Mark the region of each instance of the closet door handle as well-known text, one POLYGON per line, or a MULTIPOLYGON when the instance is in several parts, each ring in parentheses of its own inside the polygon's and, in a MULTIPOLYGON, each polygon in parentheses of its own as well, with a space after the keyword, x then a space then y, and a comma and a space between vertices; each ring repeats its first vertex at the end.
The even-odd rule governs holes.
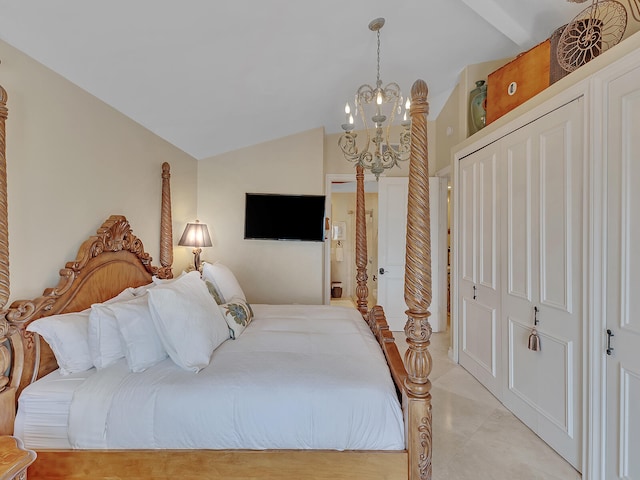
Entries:
POLYGON ((384 268, 380 267, 382 268, 379 268, 379 274, 382 275, 386 272, 385 271, 384 268))
POLYGON ((473 285, 473 299, 475 300, 477 297, 477 289, 476 285, 473 285))
POLYGON ((614 349, 611 345, 611 339, 614 335, 612 331, 609 329, 606 330, 607 336, 607 345, 606 354, 611 356, 614 350, 614 349))

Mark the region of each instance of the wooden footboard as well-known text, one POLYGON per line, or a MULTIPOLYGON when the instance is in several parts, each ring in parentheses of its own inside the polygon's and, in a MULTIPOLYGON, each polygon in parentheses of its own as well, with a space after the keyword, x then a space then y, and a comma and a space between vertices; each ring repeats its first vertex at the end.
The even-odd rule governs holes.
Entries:
POLYGON ((294 480, 309 479, 344 480, 398 480, 407 478, 407 452, 353 451, 339 452, 331 451, 269 450, 265 451, 167 450, 139 450, 132 451, 39 451, 36 462, 28 469, 29 480, 173 480, 211 480, 215 479, 234 480, 294 480))

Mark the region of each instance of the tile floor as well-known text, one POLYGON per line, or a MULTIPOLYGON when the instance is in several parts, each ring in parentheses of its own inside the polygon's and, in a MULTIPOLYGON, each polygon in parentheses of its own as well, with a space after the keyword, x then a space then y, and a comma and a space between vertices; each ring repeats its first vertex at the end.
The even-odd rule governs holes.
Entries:
MULTIPOLYGON (((450 342, 449 333, 433 333, 430 350, 433 360, 433 368, 430 376, 432 383, 433 425, 433 480, 567 480, 580 479, 581 475, 569 464, 512 414, 469 373, 450 359, 448 353, 450 342)), ((393 332, 402 355, 406 345, 404 332, 393 332)))

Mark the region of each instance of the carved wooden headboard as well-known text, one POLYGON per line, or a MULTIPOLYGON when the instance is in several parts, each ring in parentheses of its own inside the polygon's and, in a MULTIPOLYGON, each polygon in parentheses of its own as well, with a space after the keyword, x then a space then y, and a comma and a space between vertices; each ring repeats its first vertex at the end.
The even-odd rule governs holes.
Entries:
POLYGON ((134 287, 150 283, 153 275, 166 276, 166 272, 157 267, 152 267, 150 255, 145 252, 142 242, 134 235, 126 218, 120 215, 112 215, 103 223, 94 236, 89 237, 80 247, 76 259, 68 263, 60 271, 60 279, 56 287, 46 289, 42 295, 32 300, 24 300, 14 301, 8 309, 5 316, 10 328, 9 337, 16 353, 13 357, 10 385, 16 388, 18 394, 27 385, 56 369, 58 365, 48 344, 38 336, 25 330, 28 324, 37 319, 52 315, 85 310, 95 303, 102 302, 115 296, 127 287, 134 287))

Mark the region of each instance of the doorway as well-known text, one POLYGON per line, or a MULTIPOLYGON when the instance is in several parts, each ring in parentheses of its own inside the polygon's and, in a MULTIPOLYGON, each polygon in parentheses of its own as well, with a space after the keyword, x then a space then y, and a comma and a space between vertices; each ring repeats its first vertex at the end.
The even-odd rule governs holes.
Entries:
MULTIPOLYGON (((327 228, 325 240, 325 281, 324 304, 356 306, 356 274, 355 247, 356 221, 355 217, 356 201, 356 183, 354 174, 327 175, 325 188, 326 196, 327 228)), ((369 292, 368 306, 375 305, 377 297, 377 236, 378 232, 377 217, 377 183, 373 175, 365 175, 365 213, 367 233, 367 284, 369 292)))

